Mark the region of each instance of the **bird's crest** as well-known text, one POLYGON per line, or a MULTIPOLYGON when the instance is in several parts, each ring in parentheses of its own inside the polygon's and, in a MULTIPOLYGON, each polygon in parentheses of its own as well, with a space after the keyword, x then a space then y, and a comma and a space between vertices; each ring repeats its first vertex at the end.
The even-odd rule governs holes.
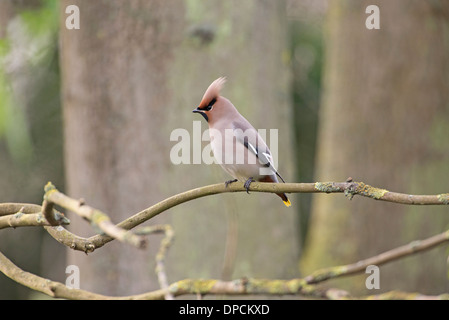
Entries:
POLYGON ((203 97, 199 106, 199 108, 203 108, 209 105, 214 99, 216 100, 220 96, 220 92, 223 86, 226 81, 226 77, 220 77, 211 83, 211 84, 206 91, 203 97))

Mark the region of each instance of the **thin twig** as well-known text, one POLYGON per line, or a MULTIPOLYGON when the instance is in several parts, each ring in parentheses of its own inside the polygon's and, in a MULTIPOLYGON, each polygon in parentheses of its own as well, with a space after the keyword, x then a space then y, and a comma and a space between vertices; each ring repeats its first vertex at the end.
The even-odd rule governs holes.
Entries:
POLYGON ((238 216, 236 208, 234 208, 234 202, 231 202, 231 205, 228 204, 226 207, 226 213, 227 223, 226 234, 225 249, 222 270, 221 275, 221 279, 226 280, 230 280, 234 267, 237 252, 238 240, 238 216))
POLYGON ((173 300, 174 298, 170 292, 166 274, 165 269, 165 257, 168 249, 173 241, 174 236, 174 232, 171 226, 167 224, 163 225, 156 225, 139 228, 135 230, 135 234, 142 235, 147 235, 155 233, 164 233, 164 237, 161 241, 160 247, 158 252, 156 255, 156 265, 155 272, 156 272, 161 289, 165 292, 164 296, 166 300, 173 300))

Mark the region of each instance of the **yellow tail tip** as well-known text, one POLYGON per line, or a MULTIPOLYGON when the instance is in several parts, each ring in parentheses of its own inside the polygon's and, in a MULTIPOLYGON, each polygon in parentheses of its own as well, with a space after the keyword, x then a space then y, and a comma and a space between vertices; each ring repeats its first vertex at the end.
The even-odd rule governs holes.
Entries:
POLYGON ((288 201, 283 201, 285 205, 285 206, 290 207, 291 205, 291 204, 290 200, 286 200, 288 201))

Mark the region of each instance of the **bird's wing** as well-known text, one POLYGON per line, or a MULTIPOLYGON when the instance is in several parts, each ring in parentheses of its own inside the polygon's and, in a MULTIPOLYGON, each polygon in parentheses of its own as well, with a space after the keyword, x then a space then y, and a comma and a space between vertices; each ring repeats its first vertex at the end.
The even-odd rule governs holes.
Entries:
POLYGON ((234 121, 232 124, 234 135, 237 141, 241 143, 251 152, 258 158, 261 165, 272 169, 275 174, 284 182, 284 180, 279 174, 276 169, 274 165, 272 156, 270 151, 268 147, 262 138, 258 133, 254 127, 245 119, 239 121, 234 121))

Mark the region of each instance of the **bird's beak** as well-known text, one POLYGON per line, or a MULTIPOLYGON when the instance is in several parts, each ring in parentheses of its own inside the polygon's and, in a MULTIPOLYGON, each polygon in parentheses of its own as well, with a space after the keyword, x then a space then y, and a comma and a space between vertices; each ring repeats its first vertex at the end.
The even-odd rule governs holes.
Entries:
POLYGON ((208 123, 208 121, 209 119, 206 113, 203 111, 197 108, 192 111, 194 113, 198 113, 202 115, 208 123))

